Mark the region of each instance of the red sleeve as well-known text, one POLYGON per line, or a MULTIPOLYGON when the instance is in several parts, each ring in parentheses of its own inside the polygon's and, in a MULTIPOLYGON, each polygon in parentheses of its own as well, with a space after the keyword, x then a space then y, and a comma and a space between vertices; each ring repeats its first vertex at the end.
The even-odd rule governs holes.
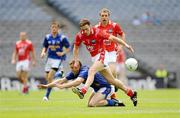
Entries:
POLYGON ((123 35, 123 32, 120 26, 121 25, 116 24, 115 27, 115 32, 121 36, 123 35))
POLYGON ((79 35, 80 34, 76 34, 75 40, 74 43, 76 46, 80 46, 80 45, 82 41, 82 40, 79 35))

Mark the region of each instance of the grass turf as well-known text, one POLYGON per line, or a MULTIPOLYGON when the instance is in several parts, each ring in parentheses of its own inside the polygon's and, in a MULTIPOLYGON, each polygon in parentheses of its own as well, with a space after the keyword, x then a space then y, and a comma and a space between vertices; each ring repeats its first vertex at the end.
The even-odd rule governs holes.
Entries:
POLYGON ((81 100, 74 94, 70 90, 66 90, 52 91, 50 98, 50 101, 46 102, 42 102, 42 98, 45 92, 46 91, 30 91, 30 94, 26 95, 21 94, 16 91, 0 91, 0 118, 171 118, 169 117, 176 118, 180 118, 180 90, 176 89, 164 89, 160 90, 138 90, 138 106, 134 107, 132 103, 128 97, 124 93, 119 91, 117 95, 119 99, 123 101, 126 105, 126 107, 105 107, 87 108, 87 101, 89 96, 89 92, 85 97, 85 99, 81 100))

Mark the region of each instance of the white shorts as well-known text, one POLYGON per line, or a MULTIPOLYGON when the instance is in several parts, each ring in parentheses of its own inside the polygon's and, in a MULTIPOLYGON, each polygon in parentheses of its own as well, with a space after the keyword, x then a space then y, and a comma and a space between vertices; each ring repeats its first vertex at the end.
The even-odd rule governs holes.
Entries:
MULTIPOLYGON (((92 62, 98 61, 101 57, 100 56, 101 54, 100 53, 91 58, 92 62)), ((104 65, 108 65, 108 60, 106 59, 108 56, 108 54, 105 50, 105 54, 104 57, 105 55, 104 60, 104 65)))
POLYGON ((112 97, 111 96, 115 91, 114 85, 113 87, 112 84, 110 88, 108 87, 103 87, 101 88, 96 92, 95 93, 99 92, 100 93, 104 95, 105 95, 105 99, 108 98, 112 97))
POLYGON ((116 51, 111 51, 113 52, 107 52, 107 56, 106 59, 108 63, 115 62, 116 62, 117 56, 116 52, 117 53, 116 51))
POLYGON ((19 71, 29 71, 30 67, 29 68, 30 61, 28 60, 24 60, 22 61, 18 61, 16 65, 16 69, 17 73, 19 71))
POLYGON ((58 59, 56 59, 48 58, 45 66, 45 72, 49 72, 52 68, 57 68, 58 70, 62 62, 62 60, 58 59))

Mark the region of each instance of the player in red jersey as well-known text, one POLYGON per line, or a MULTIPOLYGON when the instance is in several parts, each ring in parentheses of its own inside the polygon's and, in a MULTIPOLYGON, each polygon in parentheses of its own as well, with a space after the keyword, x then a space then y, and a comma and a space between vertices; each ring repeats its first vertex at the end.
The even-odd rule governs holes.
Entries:
POLYGON ((94 27, 91 27, 90 24, 89 20, 85 19, 82 19, 80 22, 80 27, 81 31, 76 35, 76 39, 75 40, 73 53, 74 55, 74 60, 78 60, 78 55, 79 51, 78 50, 81 43, 85 44, 87 49, 90 53, 92 58, 93 64, 90 68, 88 73, 88 77, 86 82, 84 86, 80 90, 77 88, 73 88, 73 92, 75 93, 82 99, 90 86, 94 80, 94 77, 95 73, 99 71, 107 80, 109 83, 114 85, 120 89, 121 89, 129 96, 130 96, 133 101, 133 102, 136 107, 137 102, 136 97, 136 92, 133 91, 127 87, 120 81, 114 78, 112 74, 107 65, 108 65, 108 61, 106 59, 106 53, 103 41, 103 39, 108 39, 112 41, 116 41, 119 44, 121 44, 126 47, 132 52, 134 52, 133 48, 121 39, 110 34, 104 31, 94 27))
POLYGON ((23 84, 22 93, 28 93, 28 87, 27 82, 28 78, 28 74, 30 63, 31 58, 30 57, 30 53, 32 53, 32 63, 34 67, 36 63, 35 56, 35 52, 31 41, 27 39, 27 35, 26 32, 20 32, 20 40, 16 42, 16 46, 12 56, 12 64, 15 64, 16 62, 16 70, 17 76, 21 83, 23 84))
MULTIPOLYGON (((122 46, 117 44, 116 42, 108 40, 109 39, 104 39, 104 42, 105 48, 107 52, 108 53, 106 58, 107 58, 109 63, 108 64, 112 71, 113 69, 115 73, 112 73, 114 77, 116 77, 127 84, 127 82, 125 82, 126 78, 125 71, 124 60, 125 62, 125 54, 123 49, 122 46)), ((125 42, 125 34, 122 30, 122 29, 119 24, 114 22, 109 19, 110 15, 110 13, 109 9, 105 8, 104 8, 100 10, 99 15, 100 17, 100 21, 95 27, 99 28, 101 30, 105 30, 106 32, 115 36, 120 36, 125 42)))

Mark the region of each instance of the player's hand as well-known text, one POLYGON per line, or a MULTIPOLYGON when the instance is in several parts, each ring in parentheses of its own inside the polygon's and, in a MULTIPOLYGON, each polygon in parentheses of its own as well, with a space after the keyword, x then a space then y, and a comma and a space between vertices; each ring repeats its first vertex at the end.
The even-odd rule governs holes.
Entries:
POLYGON ((49 87, 48 86, 43 84, 40 84, 36 86, 40 89, 44 89, 49 87))
POLYGON ((47 54, 43 52, 42 52, 40 56, 41 58, 45 58, 43 57, 47 54))
POLYGON ((127 45, 127 47, 133 54, 134 52, 134 50, 131 45, 127 45))
POLYGON ((62 52, 57 52, 55 53, 59 56, 62 56, 66 53, 62 52))
POLYGON ((12 64, 16 64, 16 60, 13 59, 11 62, 12 64))

